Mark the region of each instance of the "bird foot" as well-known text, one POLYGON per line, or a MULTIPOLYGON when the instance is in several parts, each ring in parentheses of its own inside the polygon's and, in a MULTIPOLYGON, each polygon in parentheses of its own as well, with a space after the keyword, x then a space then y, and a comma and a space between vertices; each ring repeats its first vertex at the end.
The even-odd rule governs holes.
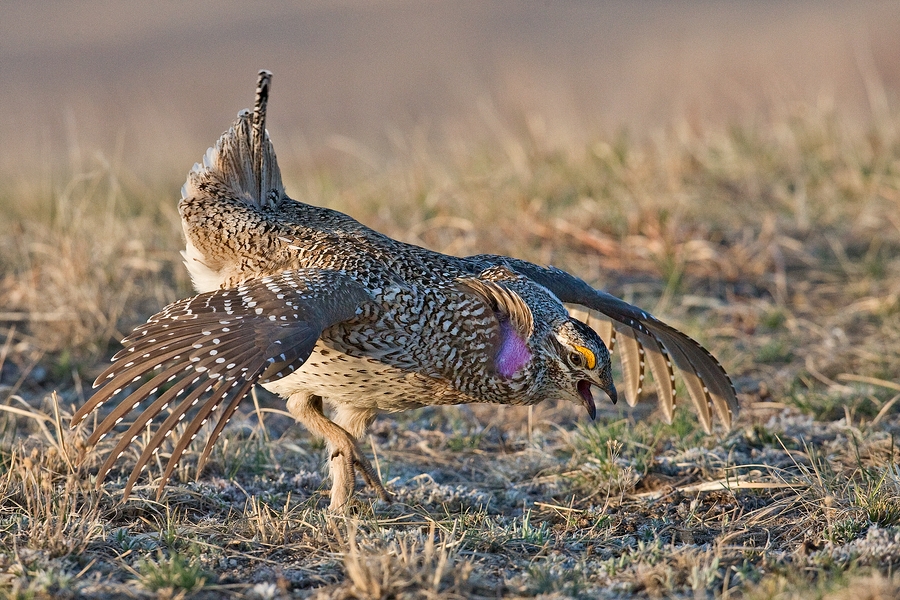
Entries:
POLYGON ((349 435, 344 441, 333 449, 331 456, 331 473, 333 481, 329 509, 334 512, 343 511, 355 488, 355 474, 358 469, 366 484, 373 488, 380 499, 386 502, 390 502, 390 495, 384 487, 377 473, 369 461, 362 453, 353 439, 349 435))

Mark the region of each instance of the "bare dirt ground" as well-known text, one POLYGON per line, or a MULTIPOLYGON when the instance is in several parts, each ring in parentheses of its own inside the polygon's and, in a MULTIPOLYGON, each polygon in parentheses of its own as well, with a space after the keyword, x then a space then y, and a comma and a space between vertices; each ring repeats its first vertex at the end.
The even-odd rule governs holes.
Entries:
POLYGON ((661 3, 463 5, 347 2, 286 9, 165 5, 128 11, 93 1, 81 12, 39 2, 5 7, 0 24, 0 104, 17 107, 0 116, 0 583, 7 597, 467 598, 471 597, 896 598, 900 593, 900 341, 900 79, 897 4, 685 3, 677 11, 661 3), (145 440, 138 440, 100 491, 90 479, 110 445, 82 447, 90 426, 69 431, 68 420, 124 334, 167 303, 192 293, 177 251, 183 245, 175 204, 179 181, 239 109, 250 103, 255 70, 263 65, 276 71, 270 125, 290 196, 338 209, 389 235, 451 253, 496 252, 554 264, 657 314, 707 345, 734 377, 743 410, 733 429, 706 436, 686 405, 668 426, 654 410, 652 395, 635 409, 606 407, 593 423, 578 408, 549 401, 532 409, 490 406, 427 409, 379 419, 364 444, 396 500, 388 506, 363 489, 347 517, 327 516, 322 444, 290 421, 280 402, 261 391, 234 420, 198 479, 192 452, 160 500, 155 500, 155 466, 129 502, 119 503, 128 466, 145 440))

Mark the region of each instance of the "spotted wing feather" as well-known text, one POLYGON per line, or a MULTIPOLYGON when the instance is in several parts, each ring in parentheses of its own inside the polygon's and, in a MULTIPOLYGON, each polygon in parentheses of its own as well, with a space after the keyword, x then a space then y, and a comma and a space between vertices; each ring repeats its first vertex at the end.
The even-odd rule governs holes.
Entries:
POLYGON ((674 413, 676 393, 674 369, 670 356, 666 348, 656 337, 639 333, 637 334, 645 349, 644 356, 653 378, 657 393, 659 406, 667 422, 672 423, 674 413))
POLYGON ((644 349, 636 336, 635 330, 629 329, 622 329, 617 337, 619 346, 619 354, 622 365, 625 397, 629 406, 636 406, 643 389, 644 374, 645 370, 644 349))
POLYGON ((159 487, 160 491, 192 439, 208 420, 216 421, 201 458, 201 468, 224 425, 253 385, 286 376, 301 366, 309 357, 323 329, 359 316, 371 296, 362 285, 341 272, 315 269, 302 269, 250 280, 235 288, 209 292, 170 304, 123 340, 124 349, 115 355, 113 364, 96 379, 97 393, 73 415, 73 427, 108 400, 119 403, 92 433, 88 442, 93 445, 160 389, 167 388, 152 404, 142 411, 117 443, 97 476, 101 482, 122 453, 161 412, 172 407, 165 421, 142 452, 126 487, 126 497, 146 464, 193 407, 199 404, 199 412, 190 420, 175 445, 159 487), (147 382, 137 385, 149 375, 147 382))
MULTIPOLYGON (((637 332, 637 339, 654 339, 662 350, 666 351, 669 359, 678 367, 690 396, 698 412, 701 424, 707 432, 711 431, 711 417, 714 412, 725 425, 730 426, 739 409, 736 393, 729 377, 717 360, 704 348, 693 339, 636 307, 600 290, 596 290, 580 279, 553 267, 543 267, 524 261, 500 256, 480 255, 468 259, 478 264, 501 264, 531 279, 554 293, 562 302, 577 304, 601 313, 616 322, 615 329, 622 332, 622 324, 637 332)), ((660 362, 654 358, 651 364, 660 362)), ((671 397, 674 402, 674 386, 671 397)))

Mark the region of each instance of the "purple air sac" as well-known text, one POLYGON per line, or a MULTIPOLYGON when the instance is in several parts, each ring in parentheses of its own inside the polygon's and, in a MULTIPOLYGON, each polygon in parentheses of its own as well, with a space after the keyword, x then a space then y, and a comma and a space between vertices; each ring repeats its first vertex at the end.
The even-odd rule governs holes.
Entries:
POLYGON ((531 359, 532 355, 525 341, 518 334, 508 321, 503 321, 501 324, 501 346, 496 361, 496 368, 498 373, 503 377, 510 378, 520 371, 531 359))

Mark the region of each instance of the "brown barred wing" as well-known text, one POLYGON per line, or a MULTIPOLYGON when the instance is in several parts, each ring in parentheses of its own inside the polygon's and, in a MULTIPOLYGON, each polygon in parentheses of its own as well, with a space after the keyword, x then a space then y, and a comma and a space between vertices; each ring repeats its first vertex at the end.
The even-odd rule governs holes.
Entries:
MULTIPOLYGON (((642 310, 607 293, 593 288, 580 279, 554 267, 545 268, 525 261, 498 256, 480 255, 468 259, 481 263, 502 264, 544 286, 565 303, 576 304, 601 314, 612 320, 613 326, 606 341, 616 343, 616 350, 622 358, 626 387, 626 397, 630 403, 635 401, 643 388, 645 366, 649 365, 660 393, 660 404, 665 415, 670 419, 675 405, 675 391, 674 366, 678 369, 704 429, 711 433, 713 413, 729 428, 739 409, 736 393, 730 378, 717 360, 702 346, 693 339, 642 310)), ((603 330, 595 328, 603 337, 603 330)))
POLYGON ((89 437, 88 446, 97 443, 146 400, 164 389, 151 405, 141 411, 117 443, 98 473, 98 486, 124 451, 161 412, 172 409, 141 455, 124 490, 126 498, 144 466, 193 407, 200 406, 180 434, 159 485, 160 493, 183 453, 202 426, 212 419, 215 423, 197 468, 199 473, 215 441, 241 401, 254 384, 282 378, 302 366, 311 353, 322 331, 334 324, 357 318, 371 297, 366 288, 342 272, 316 269, 302 269, 246 281, 237 288, 217 290, 172 303, 123 340, 124 348, 114 356, 112 364, 98 377, 93 387, 101 388, 73 415, 73 427, 106 402, 113 401, 116 405, 89 437))

